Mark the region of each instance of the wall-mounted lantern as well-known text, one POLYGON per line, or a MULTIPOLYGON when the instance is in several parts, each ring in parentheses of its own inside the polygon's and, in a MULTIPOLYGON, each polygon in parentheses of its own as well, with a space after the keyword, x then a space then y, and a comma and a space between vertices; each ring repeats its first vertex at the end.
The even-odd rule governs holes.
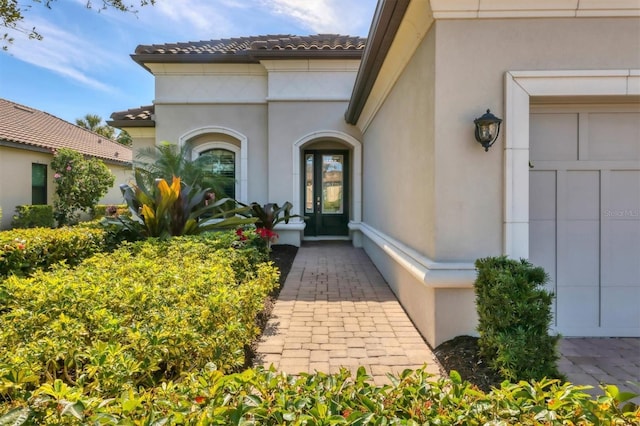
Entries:
POLYGON ((485 149, 485 153, 491 147, 499 135, 500 127, 502 120, 491 113, 489 109, 487 109, 486 113, 480 117, 474 120, 475 128, 475 138, 485 149))

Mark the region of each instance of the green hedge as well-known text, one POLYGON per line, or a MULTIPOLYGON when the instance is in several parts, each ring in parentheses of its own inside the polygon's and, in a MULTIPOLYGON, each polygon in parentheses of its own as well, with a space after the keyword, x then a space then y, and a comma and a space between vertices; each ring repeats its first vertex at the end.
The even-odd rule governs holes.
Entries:
POLYGON ((14 228, 37 228, 41 227, 48 228, 53 228, 54 222, 53 207, 49 205, 21 205, 16 207, 16 213, 13 217, 11 225, 14 228))
POLYGON ((197 425, 503 425, 555 425, 570 424, 631 425, 640 422, 640 410, 622 402, 633 396, 619 393, 612 385, 596 401, 583 391, 587 388, 547 380, 537 383, 504 384, 500 390, 484 393, 459 380, 459 376, 454 373, 451 380, 434 380, 422 370, 413 372, 408 370, 393 379, 393 385, 372 386, 362 368, 353 379, 346 369, 330 376, 323 373, 303 374, 297 378, 259 369, 230 375, 214 370, 202 371, 152 389, 125 388, 111 399, 85 397, 81 387, 66 385, 60 381, 44 385, 32 393, 30 399, 16 399, 0 408, 0 424, 97 424, 158 425, 190 424, 197 425))
POLYGON ((255 317, 263 310, 265 298, 277 284, 278 270, 266 263, 257 263, 260 257, 255 249, 219 248, 219 241, 203 238, 176 238, 166 242, 150 241, 120 248, 112 253, 101 253, 87 259, 70 273, 68 268, 58 267, 49 272, 37 272, 30 278, 9 277, 0 284, 0 348, 0 399, 18 397, 38 386, 53 385, 57 378, 67 385, 80 385, 89 396, 117 396, 124 387, 151 387, 162 381, 176 380, 186 373, 209 366, 225 372, 237 371, 245 365, 245 349, 259 333, 255 317))
POLYGON ((24 276, 32 273, 38 269, 47 269, 63 260, 69 265, 76 265, 84 259, 94 254, 111 248, 107 241, 107 235, 104 230, 92 227, 73 227, 53 229, 47 228, 16 229, 0 232, 0 278, 13 274, 24 276))
POLYGON ((476 302, 479 320, 478 324, 480 353, 501 376, 513 382, 520 380, 541 379, 545 377, 561 378, 556 365, 558 357, 556 347, 559 336, 550 336, 548 332, 552 318, 551 306, 554 296, 543 288, 549 277, 542 268, 534 266, 525 260, 518 261, 502 256, 476 260, 478 274, 475 284, 476 302))

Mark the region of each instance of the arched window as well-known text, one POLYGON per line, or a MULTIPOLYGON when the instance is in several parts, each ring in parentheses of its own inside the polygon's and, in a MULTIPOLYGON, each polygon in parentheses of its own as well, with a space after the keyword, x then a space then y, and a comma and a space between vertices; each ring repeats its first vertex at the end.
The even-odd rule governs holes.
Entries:
POLYGON ((210 172, 214 175, 220 177, 219 184, 224 193, 224 196, 236 199, 236 153, 228 149, 216 148, 199 152, 199 157, 206 157, 207 161, 206 162, 209 173, 210 172))
POLYGON ((195 146, 192 151, 192 159, 195 160, 205 155, 207 159, 205 163, 209 166, 211 173, 220 176, 221 189, 225 192, 225 196, 245 202, 246 194, 242 184, 246 185, 246 181, 242 181, 241 165, 247 165, 241 162, 241 148, 232 143, 215 141, 203 143, 195 146))

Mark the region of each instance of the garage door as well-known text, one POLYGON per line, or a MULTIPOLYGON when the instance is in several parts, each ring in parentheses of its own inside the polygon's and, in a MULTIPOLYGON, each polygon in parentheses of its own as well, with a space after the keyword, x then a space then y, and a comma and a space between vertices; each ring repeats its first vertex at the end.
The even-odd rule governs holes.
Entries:
POLYGON ((591 107, 581 106, 532 107, 530 119, 530 261, 544 267, 551 277, 549 288, 556 293, 555 310, 555 329, 566 336, 640 336, 640 105, 627 105, 591 107))

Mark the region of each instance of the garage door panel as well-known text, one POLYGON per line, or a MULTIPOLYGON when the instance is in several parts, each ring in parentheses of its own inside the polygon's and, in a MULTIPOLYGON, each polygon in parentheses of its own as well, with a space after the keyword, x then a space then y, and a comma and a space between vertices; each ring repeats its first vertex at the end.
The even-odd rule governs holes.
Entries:
POLYGON ((599 220, 600 212, 600 175, 599 171, 570 171, 566 173, 566 194, 567 198, 564 204, 566 207, 566 219, 582 219, 599 220))
POLYGON ((558 286, 583 287, 597 287, 599 283, 600 248, 599 233, 599 221, 558 221, 558 273, 557 278, 558 286))
POLYGON ((640 113, 637 106, 627 105, 582 106, 571 109, 561 106, 536 108, 530 116, 530 157, 535 167, 530 170, 529 237, 530 259, 547 270, 553 278, 555 272, 555 308, 556 330, 568 336, 640 336, 640 113))
POLYGON ((636 307, 640 306, 640 287, 611 287, 602 290, 602 327, 609 328, 622 328, 626 327, 631 328, 640 324, 640 310, 636 307))
POLYGON ((602 286, 638 286, 640 289, 640 220, 633 221, 629 220, 612 220, 603 225, 604 230, 603 235, 602 286))
POLYGON ((609 184, 607 190, 607 202, 603 209, 605 218, 628 220, 640 220, 640 171, 626 170, 620 170, 609 172, 609 184))
POLYGON ((530 232, 536 235, 536 238, 530 239, 530 246, 529 251, 530 261, 534 264, 543 267, 545 271, 549 274, 550 282, 547 289, 555 292, 556 262, 556 222, 547 220, 545 221, 530 221, 530 232))
POLYGON ((558 325, 562 327, 595 327, 599 325, 599 293, 597 288, 571 287, 565 287, 557 289, 557 311, 556 316, 558 325))
POLYGON ((556 220, 556 171, 534 171, 532 170, 530 174, 530 196, 532 200, 545 200, 540 202, 529 203, 530 215, 530 220, 556 220))
POLYGON ((640 144, 637 143, 640 139, 640 113, 635 112, 619 113, 589 113, 587 118, 588 120, 588 145, 589 159, 594 160, 640 160, 640 144))
POLYGON ((549 159, 558 160, 576 160, 578 155, 578 128, 577 126, 578 114, 574 113, 569 113, 565 114, 532 114, 530 120, 530 156, 531 160, 545 160, 549 159))

